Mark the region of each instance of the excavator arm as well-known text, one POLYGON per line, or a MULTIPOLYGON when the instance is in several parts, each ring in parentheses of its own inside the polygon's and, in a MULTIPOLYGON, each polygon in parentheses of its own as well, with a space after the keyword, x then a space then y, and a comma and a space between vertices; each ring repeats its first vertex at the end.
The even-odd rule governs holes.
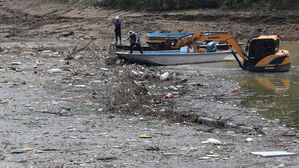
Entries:
POLYGON ((224 32, 197 32, 199 33, 194 33, 194 34, 183 37, 180 38, 175 45, 175 48, 178 48, 184 46, 189 45, 196 42, 197 41, 205 41, 203 40, 212 41, 221 41, 230 44, 235 51, 243 60, 243 66, 240 62, 234 52, 232 52, 243 70, 245 68, 244 65, 246 61, 247 63, 247 57, 245 53, 242 49, 239 44, 236 40, 230 33, 224 32))

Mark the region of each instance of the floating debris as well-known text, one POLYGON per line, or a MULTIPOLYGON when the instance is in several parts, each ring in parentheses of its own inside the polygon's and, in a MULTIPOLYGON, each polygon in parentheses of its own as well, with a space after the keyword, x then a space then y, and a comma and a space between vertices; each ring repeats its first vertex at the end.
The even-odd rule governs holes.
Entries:
POLYGON ((139 138, 152 138, 152 136, 144 135, 140 135, 139 138))
POLYGON ((49 68, 48 73, 61 73, 63 71, 60 69, 50 69, 49 68))
POLYGON ((246 142, 250 142, 255 141, 251 138, 246 138, 246 142))
POLYGON ((21 65, 21 62, 12 62, 11 65, 21 65))
POLYGON ((169 72, 167 72, 163 73, 160 77, 160 80, 168 80, 169 78, 169 72))
POLYGON ((202 141, 202 143, 207 144, 207 143, 216 144, 222 144, 221 141, 218 140, 213 138, 209 138, 209 139, 206 140, 208 141, 202 141))
POLYGON ((264 157, 274 157, 289 156, 294 156, 298 154, 290 152, 282 151, 266 151, 264 152, 250 152, 252 153, 250 154, 257 155, 264 157))

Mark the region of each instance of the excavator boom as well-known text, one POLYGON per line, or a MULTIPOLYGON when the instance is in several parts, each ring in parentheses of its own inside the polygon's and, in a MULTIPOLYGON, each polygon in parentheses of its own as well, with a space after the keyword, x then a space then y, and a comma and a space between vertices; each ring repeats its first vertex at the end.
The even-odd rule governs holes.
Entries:
POLYGON ((191 35, 184 37, 183 37, 180 39, 178 41, 175 46, 177 48, 188 45, 191 43, 195 43, 197 41, 206 41, 204 40, 211 41, 221 41, 230 44, 234 49, 239 56, 243 59, 243 61, 247 60, 247 57, 245 53, 242 49, 239 44, 236 40, 230 33, 224 32, 198 32, 200 33, 195 33, 191 35))

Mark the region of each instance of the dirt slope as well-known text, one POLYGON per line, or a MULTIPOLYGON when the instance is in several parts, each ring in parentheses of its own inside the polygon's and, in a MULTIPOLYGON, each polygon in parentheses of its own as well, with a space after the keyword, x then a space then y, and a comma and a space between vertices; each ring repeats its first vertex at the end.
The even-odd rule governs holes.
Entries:
POLYGON ((265 14, 253 12, 238 12, 215 10, 206 10, 202 9, 194 11, 192 14, 177 13, 173 12, 169 13, 147 13, 127 11, 111 10, 106 10, 103 8, 97 8, 81 6, 72 6, 64 4, 50 3, 43 3, 39 1, 33 1, 16 0, 12 1, 0 1, 0 39, 62 39, 75 40, 95 38, 98 39, 111 39, 113 36, 113 26, 111 23, 116 14, 121 17, 123 25, 123 37, 130 30, 134 30, 139 33, 144 38, 148 32, 177 32, 181 31, 186 32, 211 31, 228 31, 235 35, 238 40, 246 40, 253 36, 260 34, 282 34, 286 36, 286 40, 294 41, 299 39, 299 25, 298 12, 292 12, 278 11, 265 13, 265 14))

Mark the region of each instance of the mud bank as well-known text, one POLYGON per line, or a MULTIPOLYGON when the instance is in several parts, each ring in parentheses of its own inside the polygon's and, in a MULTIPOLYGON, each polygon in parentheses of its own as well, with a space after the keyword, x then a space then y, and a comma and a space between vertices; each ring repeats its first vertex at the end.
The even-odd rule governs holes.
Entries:
POLYGON ((23 39, 23 40, 36 39, 82 40, 95 39, 102 40, 102 44, 109 44, 114 37, 112 21, 116 15, 120 16, 122 21, 124 38, 129 30, 133 30, 143 37, 143 40, 148 32, 188 32, 211 31, 226 31, 230 32, 239 40, 243 40, 247 41, 251 37, 262 34, 284 34, 287 41, 297 41, 299 38, 298 13, 296 10, 292 11, 263 11, 243 12, 203 9, 181 12, 148 13, 119 10, 108 10, 98 7, 98 8, 70 5, 40 1, 15 0, 13 1, 0 1, 0 36, 1 40, 23 39))

